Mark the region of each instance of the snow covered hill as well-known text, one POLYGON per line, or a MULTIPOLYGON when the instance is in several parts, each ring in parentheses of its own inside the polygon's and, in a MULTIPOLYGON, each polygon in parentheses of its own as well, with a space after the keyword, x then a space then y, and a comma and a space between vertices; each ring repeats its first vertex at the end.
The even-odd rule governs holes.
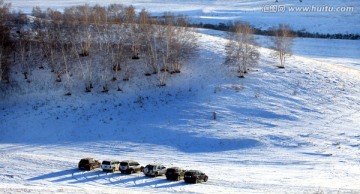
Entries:
MULTIPOLYGON (((63 95, 65 91, 46 89, 46 80, 39 72, 37 81, 19 91, 0 100, 0 193, 189 193, 313 193, 317 192, 336 193, 355 193, 360 192, 360 91, 360 72, 357 70, 295 55, 290 58, 285 69, 278 69, 269 49, 261 48, 261 63, 243 79, 236 78, 236 74, 223 64, 225 39, 213 31, 202 31, 198 34, 201 49, 198 57, 194 57, 190 64, 186 65, 180 74, 171 78, 165 88, 159 88, 139 77, 140 84, 131 81, 125 85, 122 92, 112 90, 107 94, 96 92, 85 94, 80 91, 69 98, 63 95), (167 181, 164 177, 148 178, 140 174, 128 175, 105 173, 99 170, 84 172, 77 170, 77 163, 80 158, 91 156, 100 159, 136 160, 143 164, 158 162, 170 166, 179 166, 188 169, 200 169, 209 175, 209 182, 193 185, 167 181), (213 112, 217 112, 217 119, 213 120, 213 112)), ((344 57, 340 55, 331 61, 342 61, 344 57)))
POLYGON ((337 33, 360 33, 360 22, 359 24, 360 12, 359 10, 360 4, 359 0, 302 0, 302 3, 298 0, 278 0, 278 4, 273 0, 259 0, 255 1, 249 0, 166 0, 159 1, 153 0, 123 0, 119 2, 118 0, 93 0, 89 1, 81 0, 50 0, 46 1, 34 0, 29 0, 25 1, 21 0, 7 0, 13 4, 13 10, 21 10, 26 13, 31 13, 32 6, 39 6, 44 9, 49 7, 60 10, 67 6, 80 5, 87 3, 94 5, 94 4, 107 5, 111 3, 120 3, 126 5, 133 5, 138 9, 146 8, 156 15, 164 14, 162 12, 170 11, 179 14, 184 14, 189 16, 193 22, 200 22, 217 24, 221 22, 226 24, 230 20, 243 20, 249 22, 256 27, 266 29, 280 23, 290 24, 295 30, 306 30, 311 32, 328 33, 332 34, 337 33))

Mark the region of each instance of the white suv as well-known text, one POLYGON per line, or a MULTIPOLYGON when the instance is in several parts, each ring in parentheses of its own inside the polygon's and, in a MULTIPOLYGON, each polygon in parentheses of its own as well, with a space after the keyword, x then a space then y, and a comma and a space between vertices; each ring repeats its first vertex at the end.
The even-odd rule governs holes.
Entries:
POLYGON ((104 160, 101 165, 101 167, 103 170, 104 171, 111 171, 109 172, 119 171, 120 167, 120 162, 117 160, 104 160))

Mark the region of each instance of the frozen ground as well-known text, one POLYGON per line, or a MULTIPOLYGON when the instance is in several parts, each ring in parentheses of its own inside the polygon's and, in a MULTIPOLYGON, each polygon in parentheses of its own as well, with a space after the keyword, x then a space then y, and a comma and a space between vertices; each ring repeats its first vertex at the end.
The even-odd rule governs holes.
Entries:
MULTIPOLYGON (((223 66, 225 40, 215 32, 201 31, 199 40, 201 47, 199 57, 184 67, 182 73, 170 79, 166 88, 155 88, 153 78, 139 78, 140 84, 130 82, 123 85, 123 92, 111 90, 109 94, 95 93, 85 94, 80 91, 69 97, 63 96, 64 92, 43 89, 34 93, 30 90, 41 87, 32 85, 22 89, 15 95, 0 99, 0 193, 222 193, 360 193, 360 187, 360 71, 296 55, 290 58, 285 69, 278 69, 269 49, 261 48, 261 63, 243 79, 236 78, 236 73, 223 66), (100 171, 84 172, 76 170, 78 159, 90 156, 101 160, 114 158, 119 160, 134 159, 145 165, 152 162, 159 162, 169 166, 179 166, 189 169, 201 169, 209 175, 209 182, 193 185, 166 181, 164 177, 148 178, 140 174, 129 175, 109 174, 100 171), (213 112, 217 112, 217 120, 212 119, 213 112)), ((47 80, 39 73, 31 84, 46 85, 47 80)), ((332 62, 338 63, 348 56, 335 55, 332 62)))
POLYGON ((255 1, 251 0, 161 0, 124 0, 120 1, 116 0, 92 0, 88 1, 82 0, 49 0, 45 1, 39 0, 8 0, 8 2, 12 2, 14 10, 21 10, 26 13, 31 13, 32 7, 36 5, 44 9, 50 7, 55 9, 62 10, 65 6, 80 5, 87 3, 91 5, 98 4, 103 5, 107 5, 111 3, 120 3, 126 5, 133 5, 138 9, 146 8, 156 15, 161 14, 166 11, 171 11, 177 14, 184 14, 189 16, 193 22, 213 23, 216 24, 221 22, 226 24, 229 20, 243 20, 249 22, 256 27, 266 29, 274 25, 281 23, 291 24, 297 30, 305 29, 311 32, 330 33, 360 33, 360 14, 359 10, 360 4, 359 0, 304 0, 301 4, 299 0, 281 0, 277 3, 273 0, 259 0, 255 1), (313 7, 317 10, 325 9, 324 7, 332 8, 347 7, 354 7, 353 11, 343 12, 316 11, 312 12, 291 12, 290 9, 297 7, 313 7), (270 12, 264 12, 264 7, 266 8, 271 5, 285 5, 285 11, 276 13, 270 12))

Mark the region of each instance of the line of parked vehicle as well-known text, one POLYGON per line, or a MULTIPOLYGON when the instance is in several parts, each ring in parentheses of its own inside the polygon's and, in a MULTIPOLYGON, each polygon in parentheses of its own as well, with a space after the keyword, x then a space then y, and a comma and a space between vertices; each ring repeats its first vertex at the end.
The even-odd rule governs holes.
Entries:
POLYGON ((167 168, 161 164, 149 164, 144 167, 137 162, 133 160, 126 160, 122 161, 114 160, 105 160, 101 162, 93 158, 84 158, 79 161, 78 166, 79 170, 86 170, 90 171, 101 167, 103 171, 108 172, 112 172, 119 171, 124 174, 130 174, 139 172, 143 172, 147 176, 151 176, 153 177, 165 175, 168 180, 172 180, 179 181, 183 179, 186 183, 194 183, 205 182, 208 180, 208 176, 200 170, 185 170, 179 167, 173 167, 167 168))

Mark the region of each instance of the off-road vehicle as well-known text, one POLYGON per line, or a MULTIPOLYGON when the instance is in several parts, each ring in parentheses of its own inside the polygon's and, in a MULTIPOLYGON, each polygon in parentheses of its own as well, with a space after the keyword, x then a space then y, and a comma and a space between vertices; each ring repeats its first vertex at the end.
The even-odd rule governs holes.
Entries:
POLYGON ((160 176, 165 174, 167 169, 164 165, 158 164, 150 164, 148 165, 144 168, 143 173, 147 176, 160 176))
POLYGON ((104 160, 101 165, 101 168, 104 170, 102 171, 111 172, 119 171, 120 169, 120 162, 117 160, 104 160))
POLYGON ((132 173, 138 172, 142 172, 144 168, 144 167, 139 164, 138 162, 131 160, 126 160, 121 162, 120 163, 120 169, 121 173, 131 174, 132 173))
POLYGON ((89 171, 100 167, 100 163, 99 161, 94 159, 95 158, 84 158, 80 160, 78 164, 78 168, 81 170, 87 170, 89 171))
POLYGON ((167 168, 165 175, 166 175, 167 180, 174 180, 178 181, 184 178, 185 170, 181 168, 177 167, 170 167, 172 168, 167 168))
POLYGON ((207 182, 206 181, 208 180, 208 176, 204 173, 202 171, 196 170, 188 170, 190 171, 186 171, 184 177, 184 181, 187 183, 197 183, 201 181, 207 182))

